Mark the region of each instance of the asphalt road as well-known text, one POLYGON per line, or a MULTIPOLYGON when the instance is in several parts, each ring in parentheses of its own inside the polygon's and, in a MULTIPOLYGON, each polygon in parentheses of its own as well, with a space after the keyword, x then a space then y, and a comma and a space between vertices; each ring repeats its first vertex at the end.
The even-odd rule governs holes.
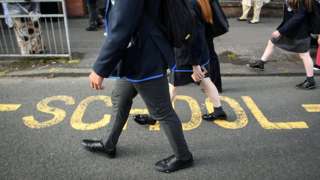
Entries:
MULTIPOLYGON (((215 123, 203 122, 199 121, 200 111, 206 112, 205 97, 195 85, 191 85, 179 88, 178 92, 180 96, 175 104, 177 112, 184 123, 185 133, 188 142, 195 159, 195 167, 170 174, 164 174, 154 171, 153 164, 158 160, 172 154, 171 150, 165 137, 158 127, 142 127, 129 120, 126 130, 122 134, 118 147, 118 157, 112 160, 100 155, 93 154, 85 151, 80 144, 82 138, 100 138, 110 129, 109 120, 111 111, 109 98, 114 81, 106 81, 105 86, 106 90, 98 92, 89 89, 87 78, 67 78, 45 79, 34 78, 10 79, 0 79, 0 179, 107 179, 180 179, 255 180, 303 180, 320 180, 320 89, 309 91, 298 90, 293 87, 301 81, 304 77, 229 77, 223 79, 224 85, 223 104, 229 116, 229 121, 219 121, 215 123)), ((143 112, 145 107, 140 97, 136 97, 132 113, 143 112)))

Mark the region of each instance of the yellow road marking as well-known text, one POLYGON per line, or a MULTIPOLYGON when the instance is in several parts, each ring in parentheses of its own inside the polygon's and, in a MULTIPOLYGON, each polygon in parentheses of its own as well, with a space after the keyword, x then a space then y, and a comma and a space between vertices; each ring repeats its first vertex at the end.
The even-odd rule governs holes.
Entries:
POLYGON ((184 101, 188 104, 191 111, 191 117, 190 121, 183 123, 182 122, 183 130, 185 131, 189 131, 197 128, 201 125, 202 119, 201 117, 202 115, 200 107, 197 101, 193 98, 192 97, 179 95, 178 97, 177 95, 174 101, 173 105, 175 104, 176 100, 184 101))
POLYGON ((48 97, 44 99, 37 104, 37 110, 44 113, 50 114, 54 116, 52 119, 43 121, 41 123, 38 119, 37 121, 34 116, 26 116, 22 118, 25 125, 30 128, 40 129, 41 128, 46 128, 57 124, 63 121, 66 116, 66 111, 62 109, 54 107, 47 105, 51 102, 56 101, 62 101, 66 103, 64 104, 70 105, 74 105, 75 103, 75 99, 74 101, 73 97, 67 96, 51 96, 53 97, 48 97))
POLYGON ((111 99, 109 96, 90 96, 81 101, 80 103, 72 115, 70 123, 73 128, 77 130, 93 130, 101 128, 105 126, 110 122, 111 116, 110 114, 105 114, 103 118, 96 122, 92 123, 84 123, 82 119, 89 104, 95 101, 100 101, 104 102, 107 107, 111 107, 112 106, 111 99))
POLYGON ((21 106, 21 104, 0 104, 0 112, 17 111, 15 110, 18 110, 21 106))
MULTIPOLYGON (((38 111, 53 116, 52 118, 47 120, 38 120, 33 116, 29 115, 22 118, 25 125, 31 128, 37 128, 35 129, 46 128, 55 125, 61 122, 65 119, 67 112, 63 109, 50 106, 49 104, 55 101, 61 101, 68 105, 74 105, 75 101, 73 97, 69 96, 52 96, 44 99, 39 102, 36 107, 38 111)), ((102 101, 107 107, 112 108, 111 98, 108 96, 89 96, 80 102, 76 109, 73 113, 71 117, 70 123, 73 128, 77 130, 94 130, 105 126, 110 123, 111 118, 111 114, 104 114, 103 118, 93 123, 84 123, 83 117, 89 105, 96 101, 102 101)), ((305 121, 287 122, 270 122, 250 96, 241 96, 244 102, 263 129, 302 129, 309 128, 305 121)), ((221 100, 227 103, 232 108, 236 115, 237 119, 233 122, 222 120, 215 121, 214 123, 221 127, 228 129, 238 129, 246 127, 248 123, 248 118, 244 110, 236 100, 222 95, 221 100)), ((179 95, 174 99, 177 100, 184 101, 188 104, 191 111, 191 119, 187 122, 183 123, 183 129, 186 131, 192 130, 198 128, 201 124, 202 120, 200 107, 197 101, 193 97, 179 95)), ((15 111, 21 107, 21 104, 0 104, 0 112, 15 111)), ((308 112, 320 112, 320 104, 302 104, 302 107, 308 112)), ((130 115, 139 114, 148 114, 148 110, 144 108, 139 109, 135 108, 130 111, 130 115)), ((208 112, 213 112, 213 105, 207 97, 205 102, 208 112)), ((156 125, 149 126, 150 131, 160 131, 160 125, 157 121, 156 125)), ((123 127, 127 130, 127 124, 123 127)), ((174 100, 173 105, 174 106, 176 101, 174 100)))
POLYGON ((312 112, 310 113, 316 112, 320 112, 320 104, 303 104, 302 106, 304 107, 307 112, 312 112))
MULTIPOLYGON (((245 112, 238 102, 235 100, 229 97, 223 96, 221 96, 221 101, 223 101, 227 103, 233 109, 235 113, 237 118, 236 120, 232 122, 223 120, 217 120, 212 123, 218 124, 217 125, 227 129, 240 129, 246 127, 248 123, 248 118, 245 112)), ((207 98, 205 102, 207 109, 209 113, 213 112, 213 105, 209 98, 207 98)))
POLYGON ((247 96, 242 96, 242 98, 245 103, 259 123, 264 129, 303 129, 308 128, 308 126, 305 121, 291 122, 270 122, 256 104, 251 97, 247 96))
MULTIPOLYGON (((191 111, 191 119, 187 122, 182 123, 183 129, 185 131, 189 131, 198 128, 201 124, 202 120, 201 115, 201 110, 199 105, 197 101, 191 97, 187 96, 177 95, 173 103, 173 107, 177 99, 178 100, 179 100, 187 102, 191 111)), ((155 125, 151 125, 149 128, 150 131, 159 131, 160 129, 160 124, 158 121, 155 125)))

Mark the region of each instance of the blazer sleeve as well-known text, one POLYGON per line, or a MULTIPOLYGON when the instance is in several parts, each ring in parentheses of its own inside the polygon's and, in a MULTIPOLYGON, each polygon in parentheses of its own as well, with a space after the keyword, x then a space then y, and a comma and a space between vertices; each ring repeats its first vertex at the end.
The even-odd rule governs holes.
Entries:
POLYGON ((283 23, 283 25, 277 30, 281 33, 279 34, 286 34, 291 31, 296 29, 304 20, 307 15, 307 11, 306 11, 305 7, 302 6, 304 5, 300 5, 300 7, 293 16, 292 18, 291 18, 287 21, 283 23))
POLYGON ((194 25, 193 34, 192 40, 190 45, 191 47, 191 55, 189 63, 189 65, 200 65, 201 63, 201 55, 204 42, 202 41, 205 39, 202 39, 205 33, 204 22, 202 22, 202 17, 199 9, 196 5, 194 10, 195 12, 195 21, 194 25))
POLYGON ((144 0, 117 0, 112 9, 110 21, 108 28, 108 35, 105 40, 100 51, 100 53, 92 69, 99 75, 106 78, 111 74, 121 60, 121 56, 126 49, 129 43, 139 24, 143 12, 144 0))

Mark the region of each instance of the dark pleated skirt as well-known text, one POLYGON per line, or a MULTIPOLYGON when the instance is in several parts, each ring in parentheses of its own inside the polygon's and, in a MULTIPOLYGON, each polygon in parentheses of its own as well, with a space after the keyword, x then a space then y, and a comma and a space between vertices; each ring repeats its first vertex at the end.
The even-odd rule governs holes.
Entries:
MULTIPOLYGON (((191 66, 180 66, 170 72, 169 79, 169 83, 175 86, 182 86, 192 83, 200 84, 195 82, 194 82, 191 76, 193 74, 191 66)), ((209 72, 209 67, 207 63, 205 66, 202 66, 209 72)), ((204 76, 206 77, 209 77, 209 73, 208 73, 204 76)))
POLYGON ((284 50, 291 52, 298 53, 304 53, 309 51, 310 49, 311 42, 311 38, 310 37, 303 39, 292 39, 285 36, 281 36, 278 38, 271 38, 272 43, 277 47, 284 50))

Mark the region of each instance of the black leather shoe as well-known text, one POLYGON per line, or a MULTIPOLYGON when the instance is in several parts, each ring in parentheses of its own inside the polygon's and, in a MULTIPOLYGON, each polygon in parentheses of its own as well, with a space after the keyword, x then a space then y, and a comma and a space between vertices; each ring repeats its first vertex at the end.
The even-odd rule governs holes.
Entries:
POLYGON ((137 115, 135 116, 134 117, 134 121, 139 124, 142 125, 155 125, 157 121, 152 119, 149 115, 137 115))
POLYGON ((208 114, 204 114, 202 117, 203 120, 208 121, 210 121, 219 120, 217 119, 222 120, 226 120, 227 118, 227 116, 224 112, 222 113, 217 114, 213 112, 213 113, 208 114))
POLYGON ((178 170, 187 168, 192 166, 193 164, 193 160, 192 155, 190 159, 186 160, 179 160, 173 155, 171 156, 169 156, 169 157, 159 161, 155 164, 155 169, 158 171, 166 173, 170 173, 178 170))
POLYGON ((116 154, 116 148, 108 149, 104 146, 101 140, 96 140, 84 139, 81 144, 85 147, 84 148, 91 152, 93 152, 102 153, 106 155, 110 158, 115 158, 116 154))

